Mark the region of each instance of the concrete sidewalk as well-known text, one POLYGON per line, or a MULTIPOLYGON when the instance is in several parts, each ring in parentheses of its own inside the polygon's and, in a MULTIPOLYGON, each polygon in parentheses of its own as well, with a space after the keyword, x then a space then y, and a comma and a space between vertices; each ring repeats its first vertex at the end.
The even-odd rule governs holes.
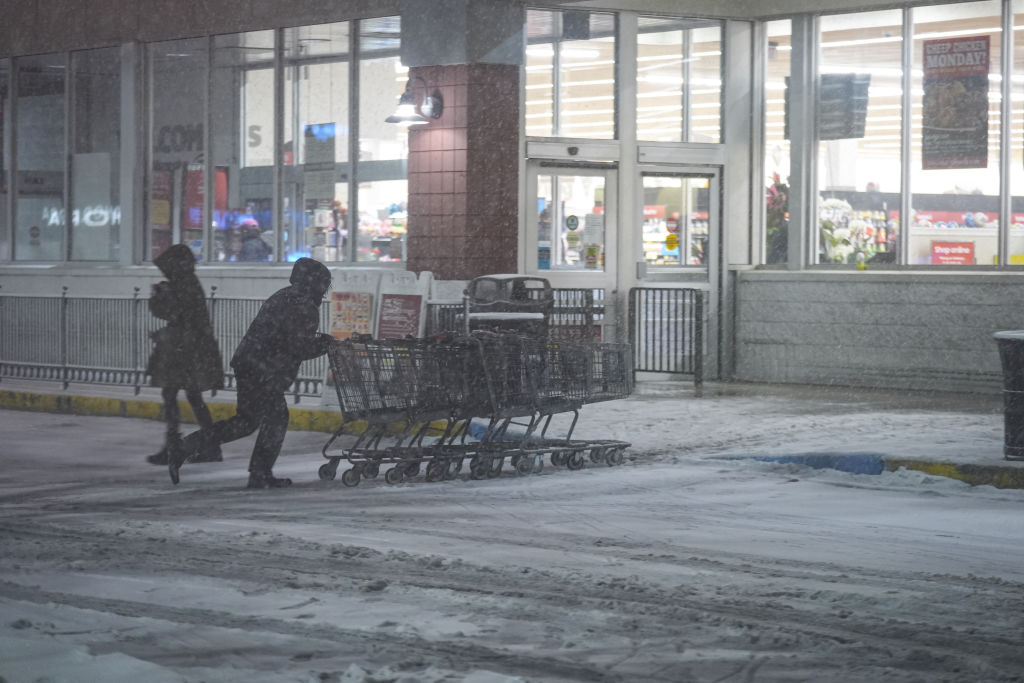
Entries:
MULTIPOLYGON (((710 383, 697 392, 690 382, 657 380, 639 382, 630 401, 609 411, 614 419, 638 422, 652 415, 671 414, 685 408, 688 441, 673 443, 674 431, 663 431, 633 441, 638 452, 672 449, 703 457, 744 458, 869 474, 905 468, 957 479, 973 485, 989 485, 1001 488, 1024 488, 1024 461, 1005 461, 1002 452, 1002 395, 873 390, 847 387, 738 383, 710 383), (735 447, 722 447, 722 433, 736 437, 735 447), (856 438, 843 434, 847 426, 856 438)), ((64 390, 59 382, 8 380, 0 381, 0 409, 41 411, 63 414, 161 419, 160 390, 144 387, 137 394, 129 387, 75 384, 64 390)), ((332 433, 343 421, 337 407, 323 407, 317 398, 306 398, 290 405, 292 430, 332 433)), ((207 400, 215 421, 234 414, 235 392, 223 391, 207 400)), ((181 401, 183 420, 193 419, 187 403, 181 401)), ((359 432, 361 425, 356 422, 350 431, 359 432)))

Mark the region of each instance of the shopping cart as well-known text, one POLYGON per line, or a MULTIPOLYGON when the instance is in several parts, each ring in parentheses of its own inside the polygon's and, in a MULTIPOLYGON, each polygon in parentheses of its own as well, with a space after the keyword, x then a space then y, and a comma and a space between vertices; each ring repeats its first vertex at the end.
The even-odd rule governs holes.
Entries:
POLYGON ((581 406, 588 402, 628 396, 632 388, 628 345, 554 343, 516 332, 475 330, 466 335, 449 334, 430 339, 387 340, 379 341, 363 338, 333 342, 328 354, 333 384, 337 392, 344 420, 322 449, 327 462, 319 470, 320 479, 333 480, 342 458, 352 465, 341 477, 345 485, 356 486, 362 478, 376 476, 383 465, 389 465, 384 480, 393 484, 417 475, 425 463, 427 481, 457 477, 467 460, 471 477, 476 479, 498 476, 508 460, 519 475, 540 472, 546 456, 555 464, 579 470, 588 451, 592 461, 618 465, 628 442, 605 440, 574 440, 572 436, 581 406), (335 441, 358 421, 366 424, 355 443, 338 454, 328 454, 335 441), (572 414, 570 429, 563 438, 547 437, 553 414, 572 414), (473 438, 468 438, 474 418, 487 425, 473 438))

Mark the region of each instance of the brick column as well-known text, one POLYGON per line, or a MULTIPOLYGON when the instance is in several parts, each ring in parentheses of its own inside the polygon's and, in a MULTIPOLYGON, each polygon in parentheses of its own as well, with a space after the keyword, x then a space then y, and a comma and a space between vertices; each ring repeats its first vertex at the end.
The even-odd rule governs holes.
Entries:
MULTIPOLYGON (((445 104, 441 118, 409 128, 407 268, 413 272, 432 271, 436 279, 463 280, 490 273, 513 273, 517 271, 519 132, 519 66, 502 64, 462 64, 411 68, 410 75, 424 77, 431 91, 440 90, 445 104)), ((416 85, 417 102, 422 95, 416 85)))

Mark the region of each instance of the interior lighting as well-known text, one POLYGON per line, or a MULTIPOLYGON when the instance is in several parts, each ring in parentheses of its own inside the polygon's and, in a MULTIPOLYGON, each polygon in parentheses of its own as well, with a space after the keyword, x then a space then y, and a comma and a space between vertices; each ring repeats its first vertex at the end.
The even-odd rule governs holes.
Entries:
POLYGON ((436 89, 430 94, 428 85, 424 79, 418 76, 414 76, 407 81, 406 87, 393 114, 385 119, 386 122, 407 126, 428 123, 430 119, 438 119, 443 111, 443 101, 440 91, 436 89), (419 83, 423 90, 423 96, 418 109, 413 89, 413 82, 419 83))

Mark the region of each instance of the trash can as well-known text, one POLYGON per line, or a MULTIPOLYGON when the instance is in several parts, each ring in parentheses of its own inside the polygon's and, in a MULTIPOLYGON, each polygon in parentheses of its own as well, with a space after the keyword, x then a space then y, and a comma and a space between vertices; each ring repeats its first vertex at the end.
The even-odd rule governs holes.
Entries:
POLYGON ((540 277, 510 274, 496 274, 477 277, 470 281, 465 291, 464 306, 464 322, 467 332, 474 329, 497 329, 516 332, 535 339, 547 339, 549 319, 554 303, 553 293, 548 280, 540 277))
POLYGON ((1003 331, 993 334, 998 346, 1003 374, 1004 422, 1004 458, 1008 460, 1024 460, 1024 330, 1003 331))

